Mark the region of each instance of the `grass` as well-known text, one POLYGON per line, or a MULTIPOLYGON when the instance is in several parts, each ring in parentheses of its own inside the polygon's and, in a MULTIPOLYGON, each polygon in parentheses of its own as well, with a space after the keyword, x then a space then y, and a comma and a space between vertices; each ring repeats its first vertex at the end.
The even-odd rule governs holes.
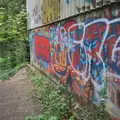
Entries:
POLYGON ((12 68, 13 67, 9 67, 8 63, 7 65, 5 65, 5 68, 3 64, 5 64, 4 62, 7 60, 0 59, 1 66, 4 67, 0 69, 0 80, 8 80, 9 78, 10 77, 14 75, 18 70, 26 66, 26 63, 23 63, 16 66, 12 68), (8 64, 8 69, 7 67, 8 64), (3 70, 3 68, 4 68, 4 69, 3 70))
POLYGON ((2 63, 6 61, 8 59, 4 58, 0 58, 0 63, 2 63))
POLYGON ((61 120, 59 118, 55 116, 51 116, 50 118, 46 119, 44 115, 40 115, 38 116, 29 116, 25 117, 25 120, 61 120))

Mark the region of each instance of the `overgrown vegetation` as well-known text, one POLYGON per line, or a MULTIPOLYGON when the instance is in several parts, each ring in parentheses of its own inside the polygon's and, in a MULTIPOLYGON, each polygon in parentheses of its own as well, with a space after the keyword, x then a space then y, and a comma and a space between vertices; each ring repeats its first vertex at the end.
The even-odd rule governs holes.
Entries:
POLYGON ((29 75, 36 87, 36 91, 34 95, 34 97, 38 99, 40 103, 42 111, 41 115, 39 116, 29 116, 24 120, 111 120, 110 116, 109 115, 105 110, 105 105, 103 102, 101 105, 97 106, 91 103, 89 103, 82 105, 78 104, 78 102, 76 99, 76 98, 72 92, 68 90, 68 87, 63 86, 57 82, 53 82, 47 77, 42 74, 38 73, 30 72, 29 75))
POLYGON ((26 0, 0 0, 0 37, 0 79, 6 79, 15 72, 11 72, 14 71, 16 71, 16 68, 25 62, 30 58, 26 56, 29 56, 29 49, 27 39, 27 24, 26 15, 26 11, 25 6, 26 8, 25 1, 26 0))
MULTIPOLYGON (((26 63, 22 63, 15 66, 15 67, 12 68, 10 67, 9 68, 10 65, 8 61, 6 64, 5 63, 2 63, 0 62, 0 67, 1 67, 1 69, 0 69, 0 80, 8 80, 10 76, 10 77, 13 76, 20 69, 26 66, 26 63), (3 66, 5 65, 5 68, 3 66), (4 69, 2 69, 2 66, 4 69), (8 66, 7 65, 8 65, 8 66), (6 66, 7 66, 7 67, 6 66), (6 68, 6 69, 5 69, 6 68)), ((7 61, 7 60, 4 60, 7 61)))
MULTIPOLYGON (((35 91, 34 97, 38 99, 40 103, 42 112, 42 115, 41 115, 37 117, 36 116, 30 117, 26 117, 26 119, 24 120, 76 120, 71 111, 71 105, 70 101, 72 100, 72 95, 71 93, 67 91, 67 88, 60 85, 57 85, 49 80, 47 77, 41 74, 37 74, 37 75, 32 76, 32 78, 31 78, 33 82, 37 88, 36 93, 35 91)), ((30 72, 29 75, 31 74, 30 72)))
POLYGON ((0 8, 0 29, 1 27, 0 36, 0 41, 7 40, 26 40, 27 29, 26 25, 27 25, 26 15, 26 11, 25 0, 0 0, 1 7, 0 8))

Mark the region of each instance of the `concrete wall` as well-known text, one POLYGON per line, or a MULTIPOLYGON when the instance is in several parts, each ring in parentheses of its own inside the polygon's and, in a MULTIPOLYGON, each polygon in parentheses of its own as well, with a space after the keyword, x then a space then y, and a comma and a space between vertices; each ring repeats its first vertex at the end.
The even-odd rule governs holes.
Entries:
POLYGON ((81 14, 76 17, 72 17, 68 19, 38 28, 29 31, 29 37, 31 49, 31 63, 35 65, 39 68, 51 74, 59 77, 59 81, 63 84, 68 84, 70 88, 74 91, 76 95, 84 99, 84 102, 91 100, 94 104, 98 104, 102 102, 106 102, 106 107, 110 114, 115 117, 120 118, 120 3, 116 3, 104 8, 98 9, 94 11, 88 12, 81 14))

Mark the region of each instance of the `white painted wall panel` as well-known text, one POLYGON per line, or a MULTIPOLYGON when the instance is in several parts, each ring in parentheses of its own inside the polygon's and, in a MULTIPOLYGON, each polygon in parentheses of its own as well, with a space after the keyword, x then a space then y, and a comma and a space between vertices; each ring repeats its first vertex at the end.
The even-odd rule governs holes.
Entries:
POLYGON ((95 9, 104 5, 109 4, 112 2, 120 2, 120 0, 26 0, 27 2, 28 19, 28 29, 30 29, 38 27, 44 24, 47 24, 53 22, 57 20, 63 19, 74 15, 79 13, 83 13, 90 10, 95 9))
POLYGON ((43 0, 27 0, 27 6, 28 20, 28 29, 30 29, 40 26, 42 23, 41 14, 42 16, 41 11, 41 7, 43 0))
MULTIPOLYGON (((76 0, 61 0, 60 3, 60 19, 62 19, 68 17, 69 17, 78 13, 76 5, 76 0)), ((77 2, 78 2, 78 1, 77 0, 77 2)))

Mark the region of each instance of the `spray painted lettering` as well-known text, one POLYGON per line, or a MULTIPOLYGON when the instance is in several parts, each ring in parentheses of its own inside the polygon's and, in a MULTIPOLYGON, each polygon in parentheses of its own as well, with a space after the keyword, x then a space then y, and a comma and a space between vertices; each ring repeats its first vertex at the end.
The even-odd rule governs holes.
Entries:
MULTIPOLYGON (((106 95, 107 87, 106 89, 107 82, 113 81, 115 80, 120 81, 120 18, 116 18, 111 20, 109 20, 105 18, 102 18, 98 19, 90 19, 86 21, 83 23, 79 23, 74 20, 71 20, 63 24, 52 25, 47 28, 43 30, 41 27, 38 32, 34 31, 34 37, 32 37, 35 48, 32 52, 35 52, 34 60, 39 62, 45 70, 60 77, 61 84, 62 83, 68 83, 77 95, 81 96, 86 99, 84 100, 88 100, 92 99, 94 103, 99 103, 105 99, 106 95), (111 77, 114 77, 114 79, 107 80, 111 77)), ((115 104, 119 107, 119 101, 115 104)))

